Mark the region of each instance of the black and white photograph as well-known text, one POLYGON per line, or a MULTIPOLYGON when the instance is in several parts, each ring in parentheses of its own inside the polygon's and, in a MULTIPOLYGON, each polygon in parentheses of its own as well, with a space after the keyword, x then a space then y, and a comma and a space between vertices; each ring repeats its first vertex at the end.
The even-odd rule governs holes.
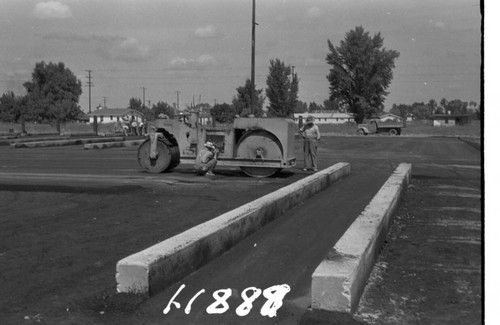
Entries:
POLYGON ((497 118, 493 101, 498 73, 494 49, 496 4, 475 0, 0 0, 0 324, 100 325, 219 324, 342 325, 495 324, 499 285, 495 248, 499 245, 493 195, 498 185, 493 152, 497 118))

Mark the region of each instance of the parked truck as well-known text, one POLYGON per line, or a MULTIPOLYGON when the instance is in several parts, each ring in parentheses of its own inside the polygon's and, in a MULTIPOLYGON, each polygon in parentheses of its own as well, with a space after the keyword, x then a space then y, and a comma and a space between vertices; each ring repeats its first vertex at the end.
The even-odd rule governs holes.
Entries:
POLYGON ((371 119, 367 123, 358 125, 357 133, 361 135, 365 135, 383 133, 387 133, 392 136, 401 135, 402 131, 406 124, 402 121, 396 120, 381 121, 380 119, 371 119))

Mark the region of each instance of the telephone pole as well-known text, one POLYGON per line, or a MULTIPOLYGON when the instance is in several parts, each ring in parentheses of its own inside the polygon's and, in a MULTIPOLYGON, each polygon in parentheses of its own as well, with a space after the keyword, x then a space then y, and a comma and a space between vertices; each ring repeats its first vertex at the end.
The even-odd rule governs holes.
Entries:
POLYGON ((179 97, 180 91, 176 91, 177 99, 177 104, 176 109, 179 110, 179 97))
POLYGON ((88 78, 88 80, 86 84, 89 88, 89 107, 88 112, 91 113, 91 87, 93 87, 94 86, 92 82, 92 75, 91 77, 92 70, 84 70, 88 72, 87 80, 88 78))
POLYGON ((145 109, 145 92, 146 88, 145 87, 141 87, 141 88, 143 91, 143 104, 142 102, 143 106, 143 109, 145 109))
POLYGON ((254 114, 253 113, 255 86, 255 26, 257 25, 255 21, 255 0, 252 0, 252 35, 251 56, 251 83, 250 110, 250 114, 254 114))

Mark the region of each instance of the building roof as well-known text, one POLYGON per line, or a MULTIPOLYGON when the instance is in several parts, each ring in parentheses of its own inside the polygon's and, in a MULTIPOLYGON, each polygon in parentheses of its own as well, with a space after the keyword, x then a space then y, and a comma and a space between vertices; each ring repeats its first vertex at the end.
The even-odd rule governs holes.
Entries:
POLYGON ((399 116, 392 113, 384 113, 386 114, 379 115, 379 117, 380 119, 386 117, 393 117, 398 119, 402 119, 403 118, 399 116))
POLYGON ((137 115, 144 116, 144 114, 136 110, 135 110, 128 108, 104 108, 92 112, 87 114, 89 116, 123 116, 131 114, 137 115))

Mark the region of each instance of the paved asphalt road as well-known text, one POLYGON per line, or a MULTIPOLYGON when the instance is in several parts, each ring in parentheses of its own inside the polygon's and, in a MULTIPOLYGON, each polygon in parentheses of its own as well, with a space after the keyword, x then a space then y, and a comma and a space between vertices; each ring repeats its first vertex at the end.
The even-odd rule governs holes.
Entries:
MULTIPOLYGON (((309 305, 310 276, 323 256, 366 205, 397 165, 402 162, 411 162, 416 172, 441 166, 463 166, 477 169, 480 165, 480 152, 457 139, 447 138, 378 137, 323 137, 319 151, 321 169, 341 161, 351 163, 352 174, 296 208, 246 239, 224 255, 146 302, 126 308, 123 303, 112 306, 104 300, 89 306, 81 300, 102 290, 113 287, 112 279, 115 262, 140 248, 152 244, 138 234, 150 227, 158 227, 157 221, 149 225, 137 224, 135 232, 127 232, 127 237, 137 237, 138 242, 128 245, 123 239, 123 247, 115 247, 115 254, 104 260, 99 249, 95 249, 89 258, 103 261, 104 266, 91 270, 98 279, 93 283, 84 285, 87 279, 66 279, 67 285, 79 289, 69 295, 65 287, 49 291, 36 281, 37 271, 26 282, 2 277, 0 285, 5 289, 11 281, 18 287, 26 287, 23 293, 4 298, 8 321, 21 320, 24 315, 37 315, 51 323, 66 323, 141 324, 291 324, 300 322, 309 305), (276 318, 263 317, 258 312, 265 299, 256 299, 254 309, 245 317, 236 316, 234 310, 241 302, 240 294, 245 288, 253 286, 263 289, 273 285, 285 283, 291 287, 276 318), (228 301, 230 309, 222 315, 207 315, 205 309, 213 302, 212 291, 231 287, 233 295, 228 301), (187 285, 177 299, 183 305, 165 316, 162 312, 181 284, 187 285), (207 291, 195 301, 188 316, 183 310, 190 298, 202 288, 207 291), (61 313, 66 305, 71 305, 71 312, 61 313), (29 299, 34 291, 37 299, 29 299), (15 303, 23 305, 16 309, 15 303)), ((201 221, 198 216, 203 213, 211 217, 306 176, 299 168, 301 164, 301 145, 298 140, 295 151, 299 159, 298 168, 269 179, 254 179, 246 177, 238 170, 220 170, 214 179, 196 177, 187 166, 180 166, 172 173, 157 175, 147 174, 140 170, 135 156, 136 148, 122 148, 88 151, 78 147, 28 149, 15 149, 0 147, 0 191, 5 199, 2 220, 5 233, 13 233, 14 220, 3 221, 5 216, 21 215, 29 221, 30 215, 23 212, 28 198, 30 214, 39 209, 65 217, 67 207, 56 205, 47 207, 47 197, 63 194, 60 199, 77 200, 70 195, 78 195, 78 208, 97 215, 97 205, 108 214, 117 214, 123 224, 140 214, 142 210, 107 210, 106 202, 97 204, 96 198, 87 194, 98 191, 105 200, 110 191, 117 193, 119 201, 134 205, 152 205, 146 213, 154 214, 156 204, 170 198, 167 208, 172 228, 162 234, 170 236, 201 221)), ((0 258, 7 274, 14 274, 8 267, 11 250, 15 252, 14 244, 7 239, 0 239, 0 258)), ((91 238, 94 246, 121 245, 120 241, 111 243, 101 237, 91 238)), ((82 269, 88 268, 88 259, 74 263, 82 269)), ((17 270, 25 270, 27 262, 20 260, 17 270)), ((26 248, 25 254, 41 254, 35 249, 26 248)), ((44 256, 45 260, 38 257, 42 263, 50 263, 51 256, 44 256)), ((60 274, 60 282, 70 275, 60 274)), ((70 223, 63 226, 72 231, 70 223)))

